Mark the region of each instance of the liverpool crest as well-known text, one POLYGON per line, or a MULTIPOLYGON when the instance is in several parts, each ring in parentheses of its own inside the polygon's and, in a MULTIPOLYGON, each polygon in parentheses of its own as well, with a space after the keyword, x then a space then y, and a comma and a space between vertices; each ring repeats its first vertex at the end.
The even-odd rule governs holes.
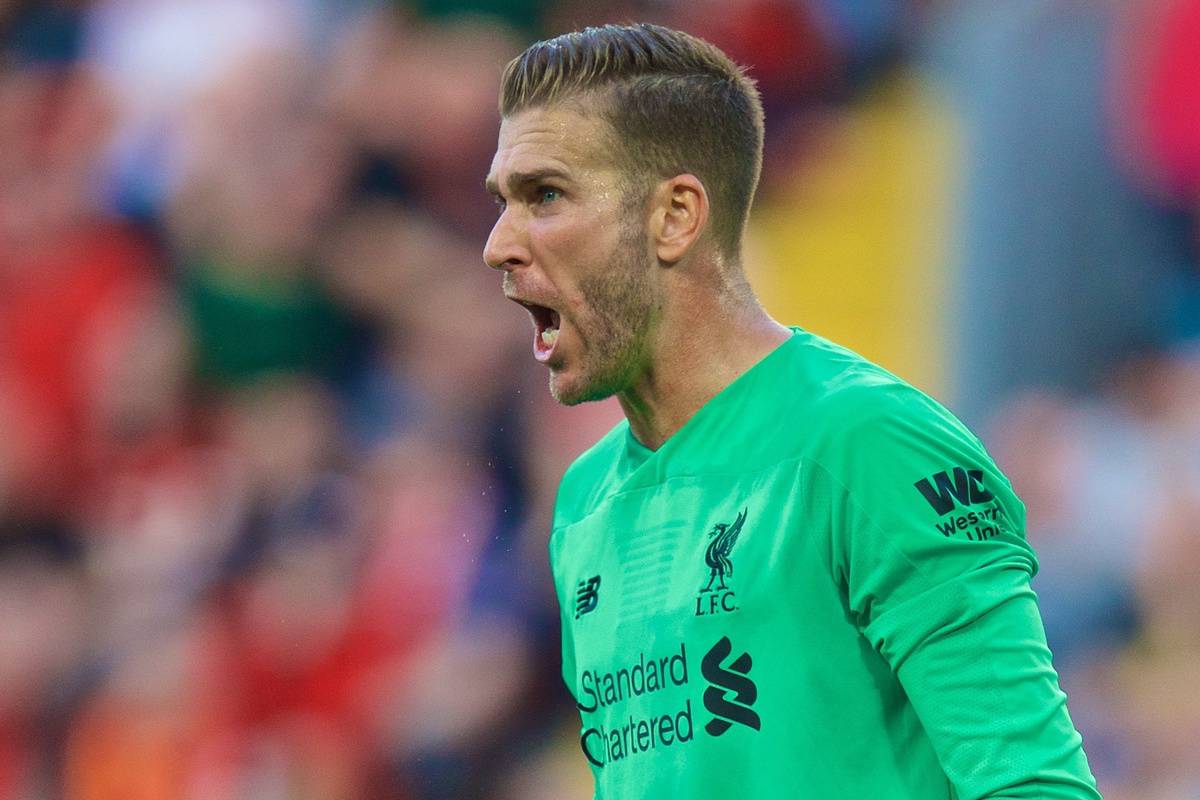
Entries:
POLYGON ((709 542, 705 551, 704 559, 709 571, 707 583, 700 591, 696 601, 696 615, 700 616, 736 610, 734 603, 734 594, 727 584, 727 580, 733 576, 734 568, 731 556, 747 517, 748 509, 744 508, 731 523, 717 523, 708 533, 709 542))

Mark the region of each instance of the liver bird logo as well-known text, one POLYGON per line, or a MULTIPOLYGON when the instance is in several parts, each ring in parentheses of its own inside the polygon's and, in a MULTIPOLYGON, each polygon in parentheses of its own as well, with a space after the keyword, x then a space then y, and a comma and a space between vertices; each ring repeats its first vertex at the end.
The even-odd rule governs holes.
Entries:
POLYGON ((717 523, 708 534, 710 540, 705 553, 705 561, 710 570, 710 577, 707 585, 702 592, 726 590, 726 576, 732 576, 733 570, 730 554, 740 534, 747 515, 745 507, 732 524, 717 523), (720 583, 714 590, 713 586, 714 582, 720 583))

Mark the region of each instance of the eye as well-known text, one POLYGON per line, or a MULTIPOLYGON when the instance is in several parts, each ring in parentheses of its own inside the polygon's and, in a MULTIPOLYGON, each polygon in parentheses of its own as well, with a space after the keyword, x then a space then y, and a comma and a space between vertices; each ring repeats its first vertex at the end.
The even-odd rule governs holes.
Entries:
POLYGON ((505 199, 501 196, 497 194, 498 195, 493 195, 493 200, 496 205, 498 213, 502 213, 506 208, 507 204, 505 199))
POLYGON ((562 193, 556 188, 546 186, 542 186, 537 189, 537 199, 540 205, 546 205, 560 198, 562 193))

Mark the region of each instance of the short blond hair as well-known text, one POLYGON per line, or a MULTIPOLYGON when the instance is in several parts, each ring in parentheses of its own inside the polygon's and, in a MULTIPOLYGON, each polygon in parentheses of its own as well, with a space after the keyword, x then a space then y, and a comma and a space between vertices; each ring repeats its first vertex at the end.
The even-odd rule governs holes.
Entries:
POLYGON ((502 77, 499 107, 501 115, 507 118, 529 108, 544 107, 594 94, 613 133, 613 147, 634 188, 643 192, 657 181, 687 172, 699 178, 710 195, 713 238, 726 256, 739 259, 742 235, 762 167, 763 113, 760 96, 752 79, 717 47, 690 34, 651 24, 593 26, 533 44, 509 63, 502 77))

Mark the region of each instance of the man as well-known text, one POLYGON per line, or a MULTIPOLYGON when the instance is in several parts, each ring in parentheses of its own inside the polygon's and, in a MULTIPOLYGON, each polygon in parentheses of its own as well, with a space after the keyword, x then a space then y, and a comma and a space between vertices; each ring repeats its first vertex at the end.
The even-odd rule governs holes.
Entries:
POLYGON ((616 394, 627 418, 570 466, 559 491, 550 549, 563 626, 563 675, 582 713, 581 743, 601 798, 871 798, 1097 798, 1095 786, 1055 676, 1029 581, 1037 564, 1022 535, 1023 508, 976 438, 935 402, 875 365, 810 333, 777 325, 756 303, 740 266, 740 241, 761 165, 762 111, 753 83, 719 49, 686 34, 649 25, 588 29, 534 45, 508 65, 502 82, 500 142, 486 183, 501 210, 484 252, 486 263, 504 272, 504 294, 529 309, 535 330, 534 356, 549 368, 551 393, 568 406, 616 394))

